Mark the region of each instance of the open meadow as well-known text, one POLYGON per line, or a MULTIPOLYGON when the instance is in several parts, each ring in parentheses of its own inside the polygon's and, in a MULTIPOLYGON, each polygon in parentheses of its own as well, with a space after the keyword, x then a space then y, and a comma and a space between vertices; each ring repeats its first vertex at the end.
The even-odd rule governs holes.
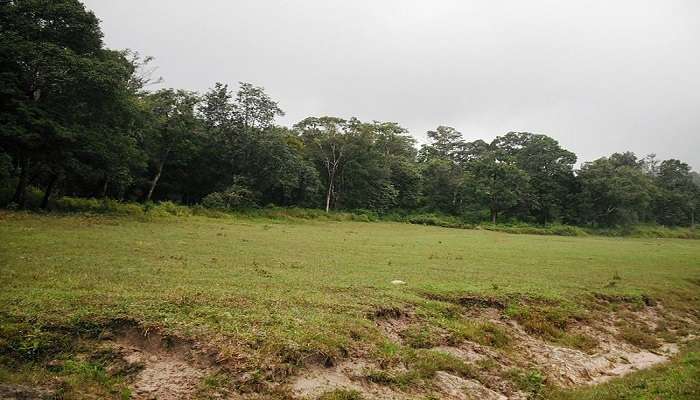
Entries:
MULTIPOLYGON (((141 221, 134 218, 91 215, 45 215, 5 212, 0 215, 0 380, 27 386, 37 397, 59 393, 65 398, 107 397, 122 398, 256 398, 468 398, 467 393, 482 393, 481 398, 572 398, 571 390, 672 359, 677 360, 663 368, 646 372, 662 382, 650 389, 670 398, 698 398, 698 344, 692 339, 700 330, 700 240, 533 236, 402 224, 229 217, 170 217, 141 221)), ((626 382, 613 380, 588 393, 592 398, 616 398, 613 390, 626 382)))

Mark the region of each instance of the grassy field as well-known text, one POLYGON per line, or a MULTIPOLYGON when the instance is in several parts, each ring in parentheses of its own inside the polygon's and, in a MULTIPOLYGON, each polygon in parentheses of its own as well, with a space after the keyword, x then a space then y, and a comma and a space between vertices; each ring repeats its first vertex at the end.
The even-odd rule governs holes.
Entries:
MULTIPOLYGON (((300 221, 247 218, 172 217, 143 222, 131 218, 87 215, 48 216, 20 213, 0 213, 0 315, 6 365, 20 358, 34 362, 59 353, 55 339, 43 330, 45 326, 85 331, 118 320, 128 320, 178 335, 203 340, 217 348, 222 359, 236 359, 240 369, 258 371, 265 380, 283 371, 292 373, 310 359, 321 357, 332 363, 355 354, 385 358, 386 339, 378 332, 371 316, 408 308, 423 324, 414 341, 430 341, 430 327, 478 341, 485 335, 464 319, 454 317, 454 300, 468 295, 501 303, 513 317, 541 313, 554 330, 541 329, 552 340, 566 339, 563 321, 585 319, 602 310, 594 303, 597 298, 620 299, 630 303, 661 302, 667 309, 697 315, 700 308, 700 240, 532 236, 473 230, 460 230, 394 223, 300 221), (36 331, 31 340, 25 338, 28 327, 36 331), (398 279, 406 284, 391 284, 398 279)), ((21 379, 5 371, 5 380, 21 379)))

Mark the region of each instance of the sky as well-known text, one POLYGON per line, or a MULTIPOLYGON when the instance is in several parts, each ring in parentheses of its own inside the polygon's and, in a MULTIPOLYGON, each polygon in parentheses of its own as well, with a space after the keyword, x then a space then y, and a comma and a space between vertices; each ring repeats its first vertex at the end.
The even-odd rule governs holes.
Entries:
POLYGON ((264 87, 287 114, 277 122, 290 126, 308 116, 332 115, 347 118, 398 122, 422 143, 427 131, 441 125, 454 126, 467 140, 490 139, 513 130, 547 134, 578 155, 580 161, 588 161, 619 151, 632 151, 641 156, 655 152, 660 159, 677 158, 700 170, 700 0, 618 0, 614 1, 506 0, 380 0, 196 0, 83 0, 101 20, 107 46, 116 49, 128 48, 155 58, 156 74, 164 78, 164 86, 203 91, 220 82, 236 85, 240 80, 264 87))

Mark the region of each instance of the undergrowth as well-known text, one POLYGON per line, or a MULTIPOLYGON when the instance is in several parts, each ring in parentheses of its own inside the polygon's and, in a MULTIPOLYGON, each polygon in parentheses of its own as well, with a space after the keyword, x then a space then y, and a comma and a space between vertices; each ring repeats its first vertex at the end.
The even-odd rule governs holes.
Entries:
MULTIPOLYGON (((63 197, 51 201, 49 208, 54 211, 69 213, 90 213, 127 216, 133 216, 143 220, 171 216, 185 217, 190 216, 204 216, 214 218, 223 218, 229 216, 239 217, 290 220, 352 221, 369 222, 387 221, 439 227, 463 229, 476 229, 516 234, 567 236, 586 236, 590 235, 635 237, 640 238, 667 238, 700 239, 700 231, 694 228, 666 227, 652 224, 606 228, 580 227, 555 223, 544 226, 525 223, 492 224, 483 222, 466 221, 456 216, 434 213, 388 213, 382 215, 370 210, 331 211, 327 213, 322 210, 296 207, 275 207, 253 208, 230 211, 204 207, 200 205, 186 206, 167 201, 157 203, 151 202, 143 204, 119 201, 112 199, 89 199, 70 197, 63 197)), ((33 206, 31 201, 29 207, 38 210, 38 205, 33 206)))

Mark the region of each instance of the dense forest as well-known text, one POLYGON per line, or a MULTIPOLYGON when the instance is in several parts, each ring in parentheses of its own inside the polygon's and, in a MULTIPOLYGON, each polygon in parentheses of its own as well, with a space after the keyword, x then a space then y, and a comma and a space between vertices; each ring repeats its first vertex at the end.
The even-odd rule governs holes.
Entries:
POLYGON ((576 167, 577 156, 548 135, 511 131, 491 141, 466 141, 458 130, 443 125, 427 133, 429 143, 418 147, 408 131, 395 122, 364 121, 326 116, 306 118, 290 128, 274 123, 284 110, 260 87, 244 82, 234 87, 218 82, 203 94, 179 89, 155 89, 151 59, 134 52, 106 49, 98 19, 77 0, 14 0, 0 5, 0 206, 15 208, 34 207, 51 208, 52 200, 63 196, 103 198, 144 202, 167 200, 221 209, 241 209, 273 205, 345 210, 370 210, 379 214, 389 212, 437 212, 457 216, 467 221, 519 221, 544 224, 555 222, 591 226, 616 226, 644 222, 675 226, 691 226, 700 207, 700 177, 682 160, 658 160, 653 156, 639 157, 630 152, 616 153, 576 167))

